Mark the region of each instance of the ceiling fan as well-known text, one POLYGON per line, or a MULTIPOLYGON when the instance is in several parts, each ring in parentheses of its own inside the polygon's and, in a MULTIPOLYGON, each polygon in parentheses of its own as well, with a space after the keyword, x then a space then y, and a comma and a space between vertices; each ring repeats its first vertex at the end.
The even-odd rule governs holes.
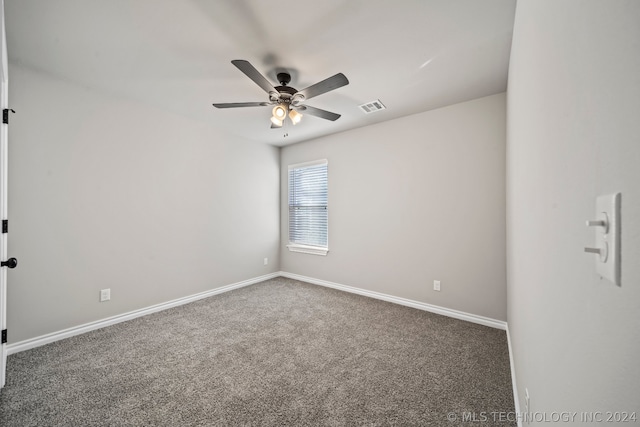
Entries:
POLYGON ((302 116, 301 112, 332 121, 336 120, 342 115, 303 104, 303 102, 314 97, 349 84, 348 80, 341 72, 335 75, 299 91, 288 85, 291 80, 290 74, 286 72, 280 72, 276 75, 280 85, 275 87, 254 67, 247 60, 233 60, 232 63, 266 92, 269 96, 269 101, 261 102, 219 103, 212 104, 217 108, 233 108, 244 107, 273 106, 271 121, 271 128, 279 128, 283 126, 287 114, 294 125, 301 121, 302 116))

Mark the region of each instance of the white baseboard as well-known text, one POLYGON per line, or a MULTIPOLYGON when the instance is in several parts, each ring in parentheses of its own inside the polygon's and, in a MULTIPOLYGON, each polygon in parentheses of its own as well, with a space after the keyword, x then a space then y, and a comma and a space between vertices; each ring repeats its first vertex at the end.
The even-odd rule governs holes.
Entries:
POLYGON ((280 271, 280 276, 309 283, 332 288, 369 297, 410 307, 438 314, 483 325, 503 330, 507 330, 507 323, 503 321, 434 305, 381 293, 318 279, 291 273, 280 271))
MULTIPOLYGON (((181 298, 92 322, 7 345, 7 355, 13 354, 87 332, 163 310, 192 302, 211 296, 281 276, 310 283, 378 299, 435 313, 507 331, 507 322, 434 305, 385 294, 291 273, 281 271, 261 276, 181 298)), ((512 369, 512 377, 515 381, 511 348, 509 346, 512 369)), ((514 389, 514 394, 518 391, 514 389)))
POLYGON ((521 413, 520 410, 518 392, 516 378, 515 363, 513 355, 512 346, 509 329, 507 324, 506 330, 508 347, 511 373, 512 384, 515 412, 517 416, 517 426, 522 427, 522 420, 520 416, 521 413))
POLYGON ((280 276, 280 273, 273 273, 261 276, 192 295, 180 298, 141 309, 118 315, 55 332, 30 339, 7 345, 7 355, 9 355, 84 333, 129 320, 177 306, 182 305, 225 292, 254 284, 280 276))

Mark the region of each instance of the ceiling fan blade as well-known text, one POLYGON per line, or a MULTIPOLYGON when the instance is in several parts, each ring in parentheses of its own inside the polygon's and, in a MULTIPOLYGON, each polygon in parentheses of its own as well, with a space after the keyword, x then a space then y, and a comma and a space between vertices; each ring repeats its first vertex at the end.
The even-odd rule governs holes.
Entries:
POLYGON ((306 100, 322 94, 349 84, 348 79, 341 72, 335 75, 313 85, 301 90, 296 93, 297 94, 303 95, 306 100))
POLYGON ((296 106, 296 110, 305 112, 307 114, 311 115, 332 121, 334 121, 341 117, 341 115, 336 113, 305 105, 301 105, 297 107, 296 106))
POLYGON ((243 102, 241 103, 216 103, 212 104, 214 107, 219 108, 229 108, 246 107, 267 106, 271 104, 267 102, 243 102))
POLYGON ((268 80, 254 67, 246 60, 231 60, 232 64, 234 65, 252 80, 266 92, 271 95, 272 93, 277 94, 279 93, 268 80))
POLYGON ((273 129, 277 129, 282 128, 282 125, 279 126, 273 123, 272 122, 270 128, 273 129))

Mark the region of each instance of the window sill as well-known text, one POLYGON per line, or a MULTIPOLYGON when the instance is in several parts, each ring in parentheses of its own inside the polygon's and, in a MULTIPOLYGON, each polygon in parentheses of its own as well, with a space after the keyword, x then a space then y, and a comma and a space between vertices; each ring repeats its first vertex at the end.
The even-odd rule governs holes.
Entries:
POLYGON ((326 256, 328 252, 328 248, 313 246, 302 245, 296 244, 288 244, 287 247, 291 252, 297 252, 317 255, 326 256))

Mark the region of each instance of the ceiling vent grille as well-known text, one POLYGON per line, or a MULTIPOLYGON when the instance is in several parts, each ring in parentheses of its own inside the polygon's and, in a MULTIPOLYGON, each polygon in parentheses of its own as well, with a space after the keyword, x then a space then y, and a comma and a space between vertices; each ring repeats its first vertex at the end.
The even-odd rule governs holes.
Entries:
POLYGON ((360 105, 359 107, 367 114, 386 109, 386 108, 382 103, 380 100, 376 100, 360 105))

